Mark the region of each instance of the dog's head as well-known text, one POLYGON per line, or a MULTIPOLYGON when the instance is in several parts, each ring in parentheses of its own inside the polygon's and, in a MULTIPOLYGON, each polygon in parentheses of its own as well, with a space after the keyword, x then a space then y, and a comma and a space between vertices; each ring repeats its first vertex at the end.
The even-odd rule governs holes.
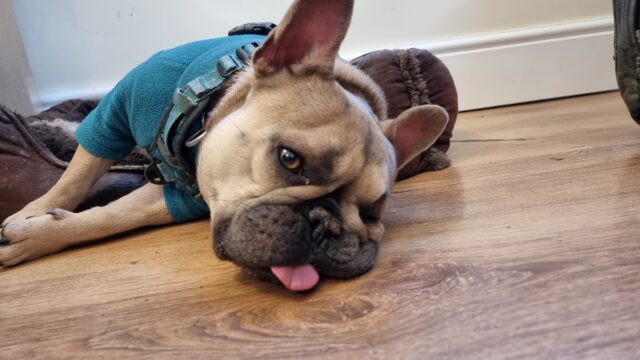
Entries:
POLYGON ((348 28, 353 6, 353 0, 334 0, 312 1, 299 0, 293 4, 281 24, 254 54, 252 68, 240 75, 210 117, 198 160, 198 181, 203 195, 211 210, 214 248, 217 257, 230 260, 259 276, 277 279, 291 290, 306 290, 316 285, 320 275, 338 278, 347 278, 365 273, 374 265, 378 243, 384 232, 381 217, 398 168, 430 146, 442 132, 448 120, 446 112, 437 106, 424 106, 411 109, 392 120, 386 120, 386 107, 381 90, 367 76, 335 57, 348 28))

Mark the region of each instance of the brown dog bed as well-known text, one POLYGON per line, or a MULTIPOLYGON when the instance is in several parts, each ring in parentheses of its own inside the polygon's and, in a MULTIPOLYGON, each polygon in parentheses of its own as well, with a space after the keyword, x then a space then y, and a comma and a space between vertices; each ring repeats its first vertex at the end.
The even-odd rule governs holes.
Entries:
MULTIPOLYGON (((66 168, 77 146, 74 136, 75 128, 96 105, 98 101, 69 100, 34 116, 23 117, 0 104, 0 206, 0 221, 16 212, 52 187, 66 168)), ((433 147, 414 159, 399 172, 398 179, 404 179, 424 171, 438 170, 449 165, 445 154, 448 148, 458 111, 456 88, 447 67, 436 57, 425 50, 410 49, 392 51, 386 50, 369 53, 351 61, 380 84, 389 102, 389 118, 393 118, 411 107, 426 104, 440 105, 449 112, 450 121, 444 132, 433 147)), ((114 165, 109 173, 98 182, 88 199, 81 205, 80 209, 108 203, 130 192, 144 184, 143 167, 149 160, 144 151, 138 148, 130 156, 114 165)))

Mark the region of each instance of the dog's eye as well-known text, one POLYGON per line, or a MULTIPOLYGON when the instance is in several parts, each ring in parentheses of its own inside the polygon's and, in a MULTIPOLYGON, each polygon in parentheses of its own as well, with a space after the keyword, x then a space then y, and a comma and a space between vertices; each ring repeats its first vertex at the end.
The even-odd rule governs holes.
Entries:
POLYGON ((298 154, 291 150, 283 147, 280 147, 278 153, 279 159, 282 165, 287 169, 291 171, 296 171, 301 169, 302 165, 302 159, 298 154))

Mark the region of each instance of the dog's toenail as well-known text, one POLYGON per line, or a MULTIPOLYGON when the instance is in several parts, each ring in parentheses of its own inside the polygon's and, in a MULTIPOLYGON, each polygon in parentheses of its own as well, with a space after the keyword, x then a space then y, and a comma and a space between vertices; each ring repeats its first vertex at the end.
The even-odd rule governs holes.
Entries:
POLYGON ((6 226, 1 226, 0 229, 0 246, 5 246, 10 244, 10 241, 6 238, 4 233, 5 227, 6 226))

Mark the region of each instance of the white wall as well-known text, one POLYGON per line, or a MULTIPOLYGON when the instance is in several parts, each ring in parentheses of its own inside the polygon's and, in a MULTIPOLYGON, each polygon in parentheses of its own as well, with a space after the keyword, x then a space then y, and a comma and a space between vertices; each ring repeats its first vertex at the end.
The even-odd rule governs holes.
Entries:
POLYGON ((32 114, 37 103, 38 99, 34 99, 35 89, 18 28, 10 0, 0 0, 0 48, 4 54, 0 56, 0 103, 9 106, 13 110, 17 111, 23 114, 32 114))
MULTIPOLYGON (((13 0, 14 8, 39 96, 44 103, 51 103, 68 97, 101 95, 131 68, 158 50, 198 39, 224 35, 232 26, 249 21, 278 21, 291 1, 285 0, 237 0, 231 1, 195 0, 13 0)), ((375 49, 415 46, 421 45, 427 47, 435 42, 440 46, 452 39, 471 38, 486 39, 518 29, 533 27, 535 33, 544 26, 611 18, 611 0, 605 0, 398 0, 390 1, 358 0, 351 29, 341 53, 349 57, 375 49)), ((482 102, 466 108, 498 105, 502 102, 497 100, 495 104, 482 102)), ((472 99, 463 97, 461 101, 473 105, 472 99)), ((471 94, 474 89, 460 89, 471 94)))

